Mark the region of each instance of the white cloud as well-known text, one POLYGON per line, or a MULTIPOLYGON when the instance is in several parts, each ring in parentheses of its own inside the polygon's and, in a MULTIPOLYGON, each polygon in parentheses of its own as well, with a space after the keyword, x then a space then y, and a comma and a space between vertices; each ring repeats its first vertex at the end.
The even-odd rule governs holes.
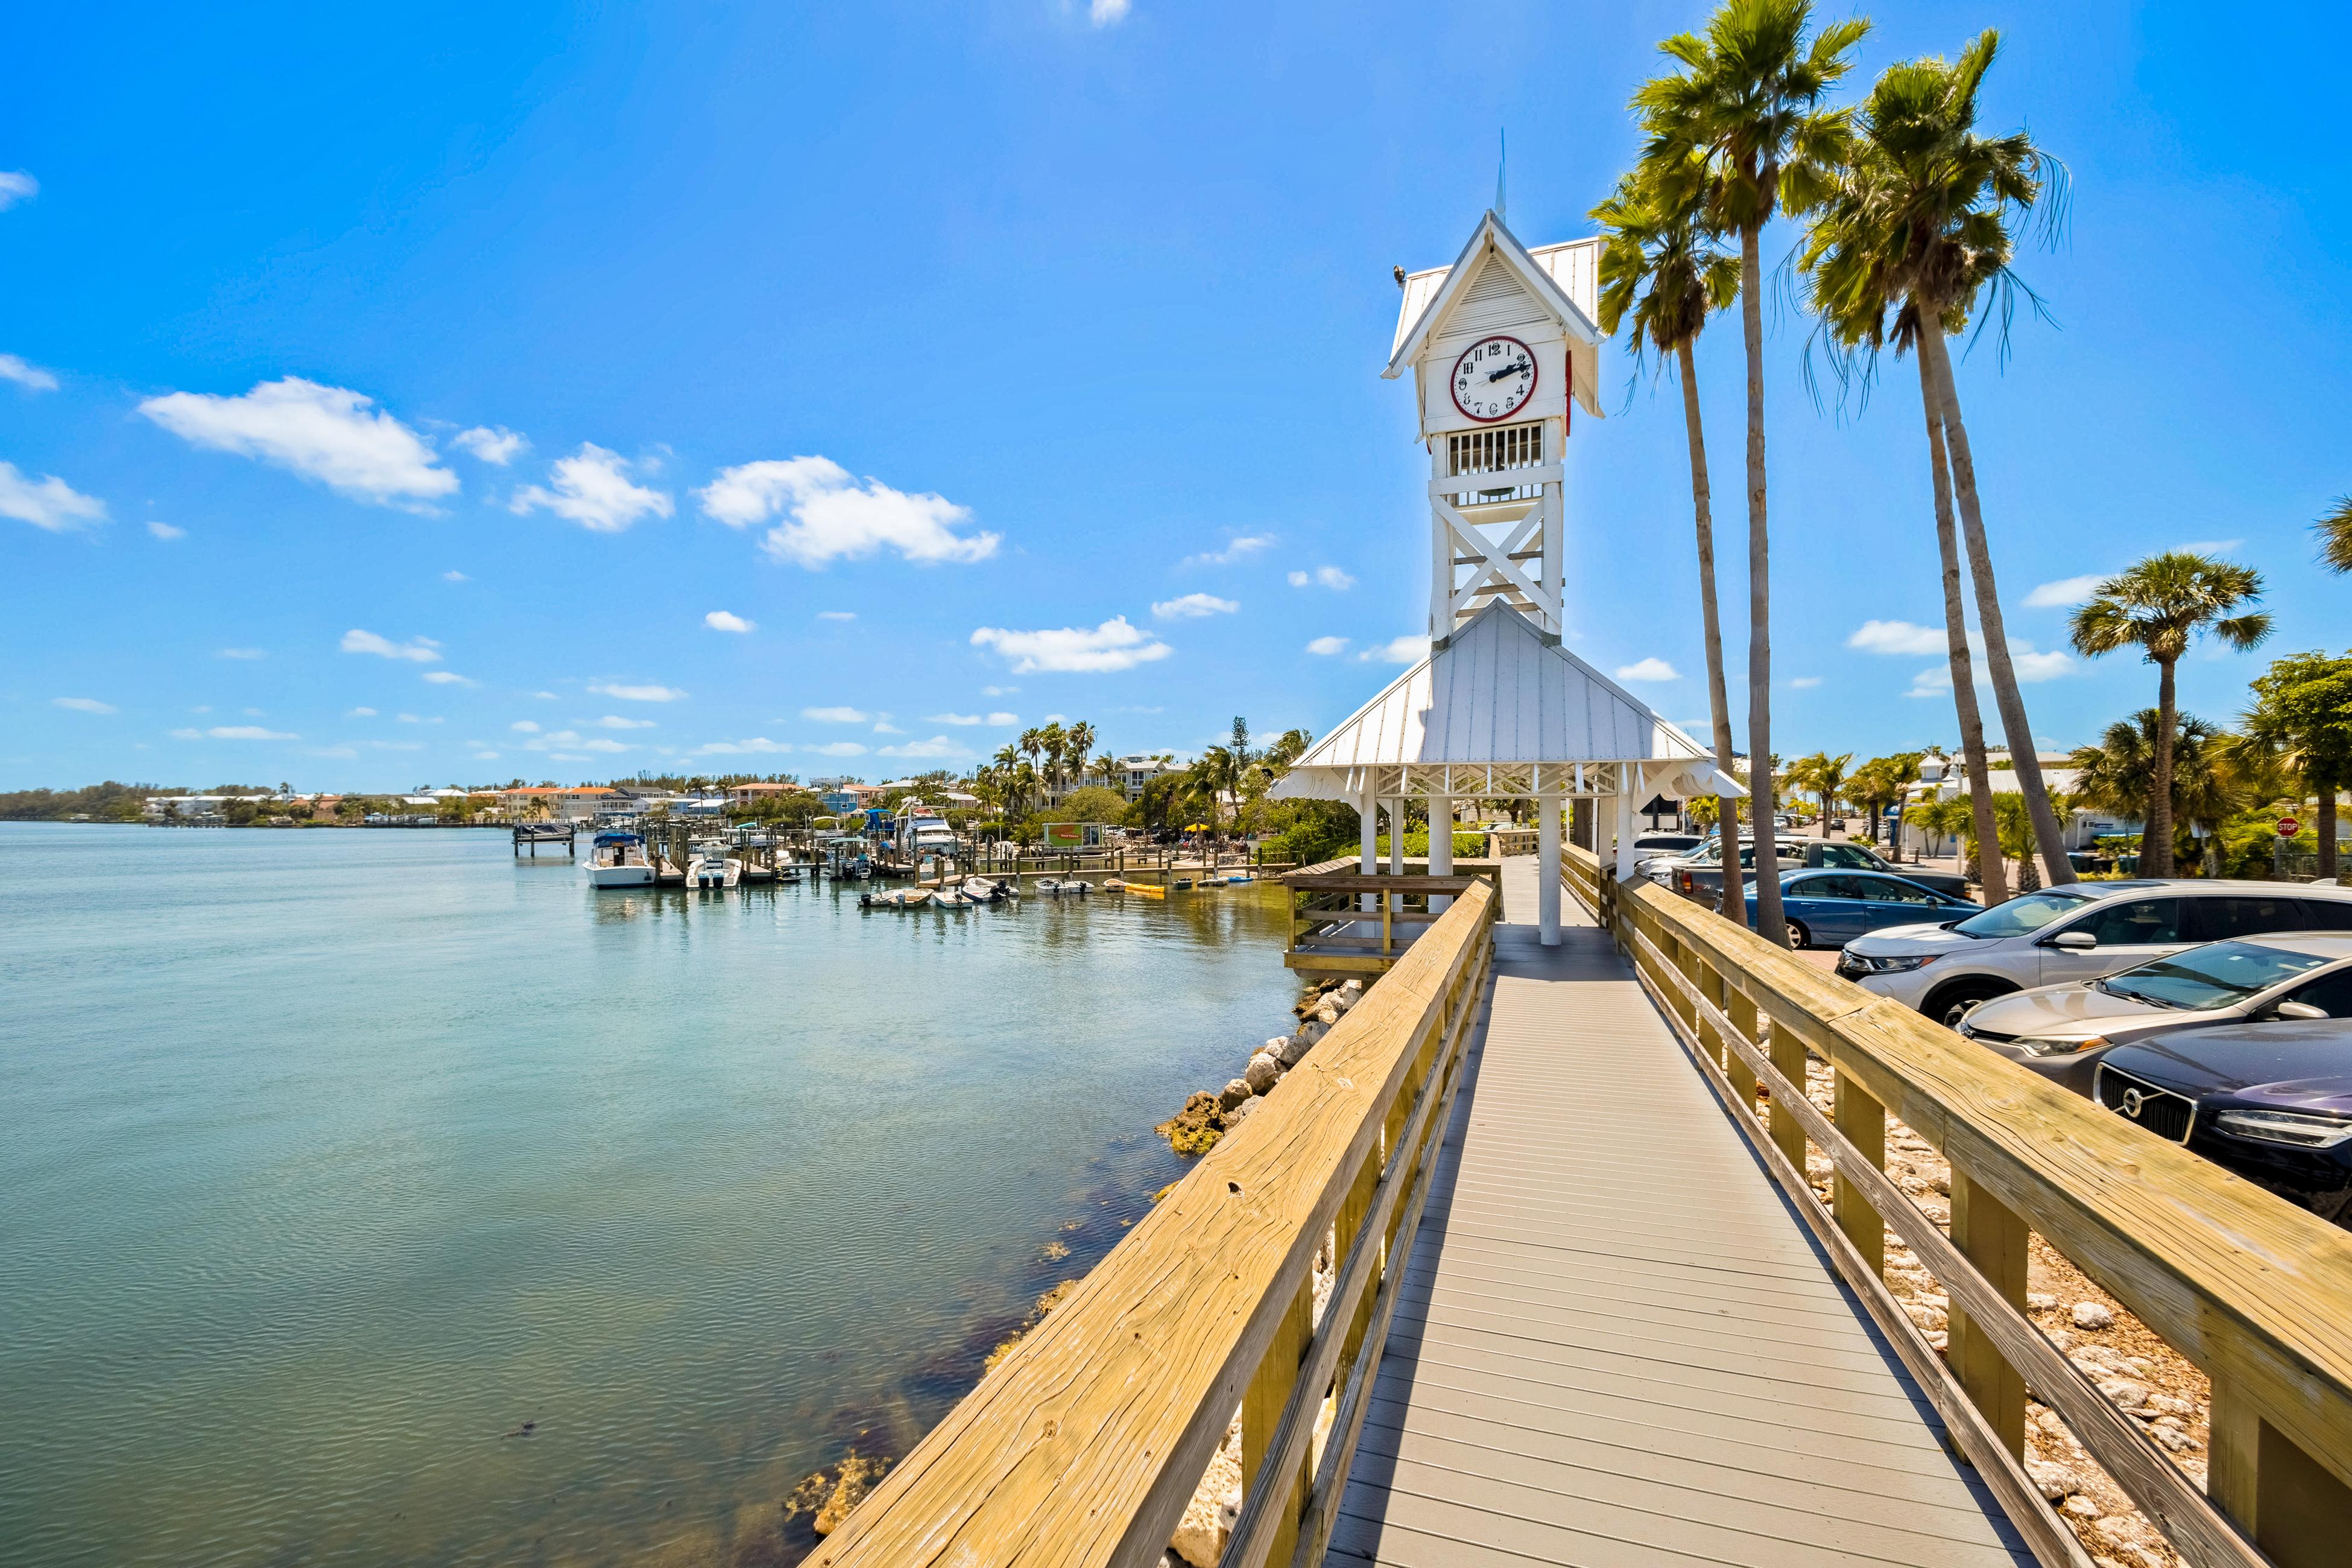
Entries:
POLYGON ((1190 556, 1180 563, 1180 566, 1230 564, 1268 549, 1278 542, 1276 536, 1270 534, 1256 534, 1234 537, 1223 550, 1190 556))
POLYGON ((1849 637, 1846 647, 1883 655, 1928 655, 1947 650, 1947 631, 1904 621, 1883 621, 1874 619, 1867 621, 1849 637))
POLYGON ((851 706, 805 707, 801 711, 801 717, 807 720, 830 723, 866 723, 874 721, 876 715, 851 706))
POLYGON ((789 753, 793 748, 788 743, 775 742, 765 737, 751 737, 740 741, 709 742, 695 750, 698 754, 723 754, 789 753))
POLYGON ((436 662, 442 658, 437 650, 440 645, 433 639, 420 636, 404 644, 396 644, 379 635, 366 630, 355 628, 345 633, 339 643, 341 650, 347 653, 371 654, 393 659, 420 662, 436 662))
POLYGON ((1089 0, 1088 15, 1091 25, 1098 28, 1115 25, 1127 17, 1131 8, 1131 0, 1089 0))
POLYGON ((532 736, 522 743, 525 750, 538 752, 577 752, 612 754, 623 752, 633 749, 626 744, 604 737, 586 738, 569 729, 532 736))
POLYGON ((860 743, 850 742, 835 742, 805 748, 815 754, 842 757, 866 754, 867 748, 860 743))
POLYGON ((941 735, 926 740, 881 748, 877 754, 888 757, 909 759, 933 759, 967 758, 975 754, 941 735))
POLYGON ((37 180, 27 172, 19 171, 0 171, 0 211, 4 211, 21 201, 29 199, 37 194, 40 187, 37 180))
POLYGON ((441 685, 451 685, 476 686, 478 682, 448 670, 431 670, 424 673, 422 679, 427 682, 441 685))
POLYGON ((822 611, 817 614, 816 618, 823 621, 842 622, 851 622, 856 620, 855 612, 836 611, 822 611))
POLYGON ((1016 715, 1003 711, 994 711, 982 715, 948 712, 926 716, 923 721, 965 727, 983 726, 1003 727, 1017 725, 1019 721, 1016 715))
POLYGON ((1123 670, 1169 657, 1172 649, 1148 632, 1134 627, 1122 616, 1108 620, 1094 629, 1067 628, 1019 631, 988 627, 977 628, 969 639, 973 647, 992 647, 1013 662, 1015 674, 1037 671, 1108 672, 1123 670))
POLYGON ((377 716, 378 710, 372 707, 364 706, 358 706, 347 710, 345 716, 350 718, 371 717, 377 716))
POLYGON ((1377 661, 1405 665, 1414 664, 1428 654, 1431 640, 1425 636, 1408 635, 1366 648, 1357 656, 1360 661, 1377 661))
POLYGON ((545 509, 592 531, 618 532, 647 516, 670 517, 675 506, 669 494, 635 484, 627 477, 632 465, 614 452, 584 441, 577 454, 555 460, 550 470, 552 490, 535 484, 518 489, 509 509, 519 516, 536 509, 545 509))
POLYGON ((13 382, 31 391, 54 391, 59 386, 54 373, 32 364, 14 353, 0 353, 0 379, 13 382))
POLYGON ((423 750, 423 742, 414 742, 373 740, 365 743, 372 749, 386 751, 410 752, 423 750))
POLYGON ((2035 652, 2030 645, 2020 643, 2011 646, 2011 664, 2019 683, 2037 683, 2058 679, 2073 672, 2075 668, 2074 660, 2065 651, 2035 652))
POLYGON ((443 580, 452 583, 464 583, 471 580, 467 574, 452 569, 442 574, 443 580))
POLYGON ((1191 593, 1168 601, 1155 603, 1151 607, 1154 616, 1163 619, 1197 618, 1237 612, 1240 606, 1237 602, 1203 593, 1191 593))
POLYGON ((267 657, 265 650, 254 647, 225 647, 217 650, 216 657, 226 659, 245 661, 260 660, 267 657))
POLYGON ((2224 554, 2241 548, 2246 542, 2242 538, 2185 542, 2175 545, 2171 548, 2178 552, 2204 554, 2224 554))
MULTIPOLYGON (((205 736, 214 739, 245 741, 283 741, 299 739, 299 735, 289 732, 272 731, 259 726, 215 726, 203 732, 205 736)), ((193 731, 173 731, 183 738, 195 738, 193 731)))
POLYGON ((1350 640, 1347 637, 1336 636, 1325 636, 1312 639, 1305 647, 1309 654, 1327 657, 1338 655, 1345 651, 1350 640))
MULTIPOLYGON (((348 745, 309 749, 308 755, 322 758, 352 759, 359 755, 357 748, 348 745)), ((184 738, 194 738, 194 732, 184 738)))
POLYGON ((1287 582, 1294 587, 1306 587, 1311 584, 1318 584, 1334 591, 1344 591, 1353 586, 1356 581, 1350 574, 1335 566, 1325 565, 1317 568, 1312 572, 1295 570, 1287 573, 1287 582))
POLYGON ((239 397, 179 392, 143 401, 138 410, 152 421, 194 445, 255 458, 326 485, 357 500, 427 511, 433 500, 457 492, 460 482, 420 437, 360 393, 290 376, 259 384, 239 397))
POLYGON ((981 688, 981 694, 992 698, 1017 694, 1020 689, 1016 687, 997 685, 992 685, 981 688))
POLYGON ((527 438, 502 426, 475 426, 463 431, 452 438, 453 444, 481 461, 501 467, 506 466, 530 446, 527 438))
POLYGON ((496 761, 499 759, 499 753, 495 751, 486 750, 478 750, 470 753, 474 760, 484 761, 496 761))
POLYGON ((1616 668, 1614 675, 1619 680, 1641 682, 1659 682, 1681 679, 1679 673, 1667 660, 1652 656, 1616 668))
POLYGON ((46 476, 37 482, 7 461, 0 460, 0 515, 16 519, 51 531, 62 531, 79 526, 82 522, 104 521, 107 514, 104 501, 78 492, 56 476, 46 476))
POLYGON ((903 734, 904 731, 886 721, 876 723, 873 727, 874 733, 893 735, 903 734))
POLYGON ((2081 604, 2093 596, 2099 584, 2106 580, 2107 574, 2093 574, 2053 581, 2037 585, 2028 594, 2023 602, 2029 607, 2064 607, 2081 604))
POLYGON ((732 633, 749 633, 755 629, 755 623, 724 610, 709 612, 704 618, 705 625, 713 629, 732 633))
POLYGON ((187 531, 184 529, 160 521, 149 521, 146 525, 147 531, 156 539, 168 542, 184 538, 187 531))
POLYGON ((552 701, 561 700, 558 694, 545 690, 538 690, 527 694, 535 700, 547 700, 552 701))
POLYGON ((608 696, 623 700, 657 702, 666 702, 683 699, 688 694, 682 689, 654 684, 634 685, 604 683, 593 683, 587 688, 591 692, 608 696))
POLYGON ((114 706, 95 699, 77 697, 58 697, 52 699, 53 705, 61 709, 95 714, 114 714, 120 710, 114 706))
POLYGON ((779 517, 782 520, 763 537, 762 548, 773 558, 817 568, 836 558, 858 559, 886 548, 919 563, 980 561, 994 553, 1002 536, 986 531, 965 535, 954 531, 972 521, 970 510, 934 493, 908 494, 868 478, 859 483, 837 464, 822 457, 798 457, 786 460, 762 460, 727 468, 698 493, 706 515, 739 529, 779 517))
POLYGON ((513 722, 509 727, 512 731, 528 734, 540 732, 541 728, 536 721, 525 720, 513 722))
POLYGON ((1791 688, 1797 689, 1810 689, 1819 687, 1822 683, 1822 678, 1814 676, 1793 678, 1790 682, 1791 688))
POLYGON ((633 719, 608 714, 593 721, 598 727, 620 730, 634 730, 657 727, 654 721, 633 719))

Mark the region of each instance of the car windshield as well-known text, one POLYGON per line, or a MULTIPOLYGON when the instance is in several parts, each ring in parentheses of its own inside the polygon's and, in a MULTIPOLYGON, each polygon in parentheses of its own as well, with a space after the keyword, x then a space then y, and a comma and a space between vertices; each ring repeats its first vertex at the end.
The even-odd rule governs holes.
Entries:
POLYGON ((1952 926, 1953 931, 1975 939, 1990 939, 2018 936, 2035 931, 2089 900, 2090 895, 2053 889, 2016 897, 1952 926))
POLYGON ((2132 968, 2096 983, 2105 992, 2167 1008, 2204 1010, 2226 1006, 2329 962, 2326 958, 2242 942, 2218 942, 2132 968))

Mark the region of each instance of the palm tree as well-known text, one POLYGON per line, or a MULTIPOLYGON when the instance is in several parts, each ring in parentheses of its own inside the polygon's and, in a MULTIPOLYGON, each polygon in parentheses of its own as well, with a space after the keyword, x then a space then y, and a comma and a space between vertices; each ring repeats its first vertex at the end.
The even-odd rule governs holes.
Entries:
MULTIPOLYGON (((2074 772, 2075 799, 2085 807, 2142 821, 2139 873, 2149 876, 2158 840, 2152 803, 2161 713, 2149 708, 2107 726, 2098 744, 2076 748, 2068 760, 2074 772)), ((2233 738, 2192 715, 2181 714, 2175 721, 2168 819, 2202 825, 2210 832, 2261 790, 2249 789, 2245 770, 2232 766, 2233 738)))
POLYGON ((1828 838, 1832 803, 1844 783, 1853 752, 1832 757, 1824 752, 1817 752, 1810 756, 1800 758, 1786 770, 1785 780, 1791 788, 1817 795, 1821 805, 1819 837, 1828 838))
MULTIPOLYGON (((1972 849, 1981 841, 1971 801, 1956 795, 1936 797, 1906 811, 1906 820, 1928 836, 1930 842, 1939 844, 1945 838, 1955 838, 1972 849)), ((1975 868, 1963 865, 1964 875, 1975 868)), ((1987 904, 1997 902, 1987 895, 1987 904)))
MULTIPOLYGON (((1643 167, 1622 177, 1614 193, 1590 214, 1602 227, 1604 241, 1599 263, 1599 308, 1602 331, 1613 335, 1630 310, 1633 321, 1636 360, 1649 347, 1674 358, 1681 383, 1691 475, 1704 643, 1716 763, 1721 775, 1731 775, 1734 753, 1718 607, 1710 487, 1695 366, 1694 343, 1712 312, 1727 308, 1739 292, 1739 263, 1721 248, 1700 217, 1703 164, 1686 154, 1675 166, 1643 167)), ((1727 877, 1720 891, 1720 913, 1745 923, 1745 895, 1727 877)))
POLYGON ((2352 573, 2352 496, 2337 499, 2333 510, 2313 526, 2321 542, 2321 562, 2332 570, 2340 573, 2352 573))
POLYGON ((2296 796, 2316 798, 2317 874, 2322 881, 2333 882, 2339 873, 2336 794, 2352 782, 2352 653, 2340 658, 2316 652, 2281 658, 2252 683, 2256 705, 2242 717, 2244 741, 2263 757, 2294 775, 2296 796))
POLYGON ((1221 805, 1227 794, 1237 791, 1241 777, 1241 765, 1234 751, 1227 746, 1213 745, 1207 748, 1186 773, 1187 785, 1204 797, 1207 803, 1208 826, 1213 834, 1219 827, 1221 805))
POLYGON ((1278 778, 1314 743, 1312 734, 1304 729, 1293 728, 1283 732, 1263 755, 1261 761, 1278 778))
POLYGON ((1113 787, 1118 772, 1118 765, 1116 758, 1106 752, 1096 756, 1088 765, 1088 771, 1105 787, 1113 787))
POLYGON ((1016 744, 1020 752, 1026 757, 1034 767, 1038 764, 1045 750, 1045 742, 1044 731, 1037 728, 1032 727, 1023 731, 1017 740, 1016 744))
POLYGON ((1090 722, 1082 721, 1069 725, 1064 732, 1065 749, 1069 773, 1074 778, 1082 778, 1087 769, 1097 736, 1095 728, 1090 722))
MULTIPOLYGON (((1771 789, 1769 544, 1764 419, 1760 233, 1780 208, 1802 213, 1814 202, 1843 154, 1847 111, 1821 110, 1822 96, 1850 69, 1849 52, 1869 28, 1861 18, 1833 23, 1811 37, 1811 0, 1725 0, 1708 22, 1706 35, 1678 34, 1660 46, 1683 68, 1644 84, 1633 100, 1648 136, 1643 162, 1655 169, 1691 168, 1699 211, 1710 230, 1738 235, 1747 401, 1746 460, 1749 531, 1748 752, 1756 769, 1753 819, 1758 865, 1769 865, 1774 854, 1771 789)), ((1778 881, 1769 876, 1758 881, 1757 931, 1769 941, 1788 944, 1778 881)))
POLYGON ((1990 139, 1975 132, 1978 92, 1998 49, 1998 33, 1989 29, 1973 40, 1956 64, 1931 58, 1897 64, 1881 77, 1858 115, 1852 155, 1816 216, 1802 258, 1826 331, 1842 353, 1871 358, 1885 344, 1916 352, 1933 471, 1939 542, 1944 557, 1948 653, 1979 839, 1992 836, 1991 805, 1950 524, 1956 490, 1990 676, 2020 785, 2053 882, 2074 880, 2040 767, 2005 634, 1969 445, 1944 339, 1965 328, 1980 295, 1991 290, 2004 331, 2021 285, 2011 271, 2011 221, 2040 208, 2045 235, 2063 225, 2064 168, 2021 132, 1990 139))
POLYGON ((2077 608, 2070 628, 2075 647, 2092 657, 2136 646, 2159 670, 2158 716, 2148 795, 2149 847, 2156 862, 2140 866, 2143 876, 2173 876, 2171 787, 2177 702, 2174 669, 2199 633, 2209 629, 2232 648, 2250 649, 2269 636, 2272 618, 2265 613, 2231 614, 2262 596, 2262 579, 2255 570, 2190 552, 2172 551, 2151 556, 2100 584, 2095 597, 2077 608))

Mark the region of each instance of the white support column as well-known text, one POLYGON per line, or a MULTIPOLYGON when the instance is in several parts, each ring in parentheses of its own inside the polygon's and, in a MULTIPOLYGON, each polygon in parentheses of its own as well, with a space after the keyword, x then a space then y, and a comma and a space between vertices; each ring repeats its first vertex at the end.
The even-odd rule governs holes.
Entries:
POLYGON ((1555 793, 1537 796, 1538 818, 1538 896, 1539 944, 1557 947, 1561 942, 1561 797, 1555 793))
POLYGON ((1399 796, 1388 802, 1388 816, 1390 846, 1388 875, 1401 877, 1403 873, 1406 797, 1399 796))
MULTIPOLYGON (((1376 875, 1379 869, 1376 838, 1378 830, 1377 804, 1371 784, 1367 781, 1359 802, 1360 813, 1360 872, 1365 876, 1376 875)), ((1377 907, 1374 895, 1368 892, 1360 895, 1359 909, 1360 912, 1372 912, 1377 907)))
POLYGON ((1631 778, 1621 783, 1621 794, 1617 795, 1615 874, 1621 884, 1633 880, 1636 857, 1633 847, 1635 838, 1634 817, 1641 785, 1639 773, 1636 770, 1631 778))
MULTIPOLYGON (((1450 796, 1432 795, 1428 800, 1429 842, 1428 869, 1432 876, 1450 876, 1453 872, 1453 845, 1454 801, 1450 796)), ((1450 907, 1450 895, 1432 895, 1428 906, 1433 914, 1450 907)))

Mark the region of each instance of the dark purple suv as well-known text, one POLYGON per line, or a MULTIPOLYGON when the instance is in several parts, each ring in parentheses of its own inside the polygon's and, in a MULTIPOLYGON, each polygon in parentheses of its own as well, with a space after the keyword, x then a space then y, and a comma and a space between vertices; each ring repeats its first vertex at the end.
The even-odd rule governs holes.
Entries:
POLYGON ((2099 1103, 2328 1219, 2352 1229, 2352 1018, 2302 1021, 2283 1020, 2161 1036, 2113 1048, 2097 1065, 2093 1093, 2099 1103))

